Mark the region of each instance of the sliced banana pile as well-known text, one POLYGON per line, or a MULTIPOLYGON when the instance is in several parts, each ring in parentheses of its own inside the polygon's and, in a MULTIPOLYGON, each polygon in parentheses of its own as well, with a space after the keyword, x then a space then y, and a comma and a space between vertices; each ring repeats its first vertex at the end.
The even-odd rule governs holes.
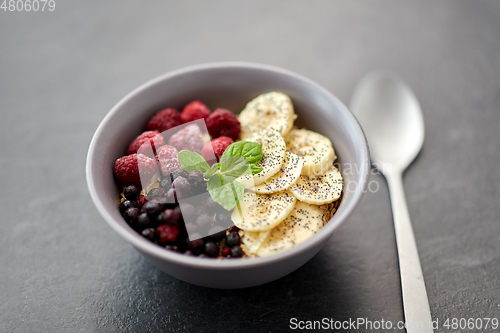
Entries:
POLYGON ((267 256, 289 248, 306 240, 319 230, 331 217, 336 208, 343 189, 343 177, 333 163, 336 157, 331 141, 324 136, 310 130, 293 128, 293 123, 296 117, 292 102, 287 95, 277 92, 271 92, 259 96, 247 104, 239 116, 242 130, 240 139, 260 143, 264 154, 259 166, 264 169, 256 175, 245 175, 236 180, 246 187, 244 196, 233 211, 231 218, 236 226, 243 230, 243 248, 249 255, 267 256))

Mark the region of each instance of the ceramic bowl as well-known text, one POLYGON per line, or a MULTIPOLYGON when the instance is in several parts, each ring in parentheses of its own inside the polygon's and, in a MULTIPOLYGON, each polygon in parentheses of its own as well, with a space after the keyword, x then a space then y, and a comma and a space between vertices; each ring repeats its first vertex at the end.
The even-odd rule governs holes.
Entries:
POLYGON ((98 128, 91 142, 87 156, 86 173, 89 191, 95 205, 103 218, 115 232, 137 249, 147 260, 166 273, 179 279, 200 286, 229 289, 255 286, 278 279, 297 269, 318 253, 339 226, 348 219, 365 191, 370 168, 368 148, 363 132, 354 116, 334 95, 313 81, 290 71, 266 65, 236 62, 225 62, 199 65, 176 70, 149 81, 125 96, 106 116, 98 128), (166 107, 180 109, 187 103, 195 99, 201 100, 211 108, 222 107, 237 113, 242 110, 248 101, 262 93, 280 91, 291 96, 298 117, 294 125, 318 132, 330 138, 334 146, 345 183, 343 198, 339 208, 332 218, 321 230, 308 240, 290 249, 269 257, 221 260, 192 257, 169 251, 147 240, 130 228, 121 216, 116 206, 119 193, 112 171, 115 160, 123 155, 129 142, 141 132, 149 118, 159 110, 166 107))

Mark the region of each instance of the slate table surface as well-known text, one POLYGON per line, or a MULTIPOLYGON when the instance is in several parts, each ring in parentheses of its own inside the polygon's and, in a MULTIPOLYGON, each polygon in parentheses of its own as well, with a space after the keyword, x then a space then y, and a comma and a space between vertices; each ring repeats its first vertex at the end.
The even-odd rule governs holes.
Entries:
POLYGON ((366 193, 353 216, 339 228, 325 248, 307 264, 284 278, 262 286, 240 290, 215 290, 193 286, 170 277, 150 264, 106 225, 91 201, 85 179, 85 159, 90 140, 100 121, 117 101, 134 88, 155 76, 184 66, 215 61, 236 60, 269 64, 293 70, 320 83, 347 104, 358 80, 369 71, 382 68, 396 72, 413 88, 423 107, 426 129, 424 149, 404 176, 405 188, 432 312, 433 319, 500 317, 500 194, 500 2, 496 1, 219 1, 57 1, 54 12, 12 12, 0 10, 0 208, 0 332, 139 332, 168 331, 273 332, 290 330, 290 319, 307 320, 335 319, 403 320, 398 263, 387 187, 382 176, 375 173, 369 178, 376 191, 366 193))

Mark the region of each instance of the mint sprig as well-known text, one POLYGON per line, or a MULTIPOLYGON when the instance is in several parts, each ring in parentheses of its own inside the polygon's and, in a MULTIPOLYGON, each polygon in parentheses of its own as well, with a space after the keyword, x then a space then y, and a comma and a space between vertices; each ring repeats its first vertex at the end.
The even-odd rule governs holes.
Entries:
POLYGON ((262 168, 256 165, 262 160, 263 154, 261 145, 255 142, 243 141, 230 144, 220 158, 220 162, 214 164, 210 167, 200 154, 186 150, 182 150, 178 155, 178 159, 183 169, 188 172, 197 171, 201 172, 204 178, 208 179, 207 188, 213 200, 218 203, 225 209, 229 211, 232 210, 243 196, 245 187, 234 180, 244 175, 251 175, 261 172, 262 168))

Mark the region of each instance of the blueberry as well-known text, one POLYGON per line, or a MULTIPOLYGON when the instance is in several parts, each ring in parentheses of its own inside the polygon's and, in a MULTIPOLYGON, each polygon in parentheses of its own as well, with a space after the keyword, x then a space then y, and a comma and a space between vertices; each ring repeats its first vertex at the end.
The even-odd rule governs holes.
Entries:
POLYGON ((219 249, 218 245, 211 241, 208 242, 204 244, 204 253, 211 257, 217 257, 219 253, 219 249))
POLYGON ((235 246, 231 248, 231 257, 233 257, 238 258, 243 256, 243 251, 241 247, 239 246, 235 246))
POLYGON ((159 188, 154 188, 150 190, 147 195, 148 199, 152 200, 153 199, 158 198, 163 194, 161 189, 159 188))
POLYGON ((198 226, 196 224, 189 222, 185 225, 187 233, 191 234, 195 232, 198 228, 198 226))
POLYGON ((222 240, 226 235, 226 230, 221 227, 216 225, 210 228, 208 233, 211 240, 215 241, 213 242, 218 242, 222 240))
POLYGON ((191 185, 185 177, 179 176, 173 182, 171 186, 175 188, 177 195, 179 199, 186 198, 189 194, 191 190, 191 185))
POLYGON ((166 245, 165 248, 172 251, 179 252, 180 252, 179 247, 176 245, 166 245))
POLYGON ((182 168, 174 170, 171 174, 172 181, 173 181, 178 177, 180 176, 186 178, 190 175, 183 169, 182 168))
POLYGON ((142 212, 146 213, 148 216, 153 217, 159 214, 164 208, 164 204, 154 201, 150 201, 146 203, 145 203, 142 209, 142 212))
POLYGON ((140 194, 140 190, 134 185, 129 185, 131 186, 127 186, 124 190, 124 194, 125 198, 132 201, 137 199, 138 198, 140 194))
POLYGON ((126 222, 127 222, 130 224, 134 224, 137 220, 140 214, 140 210, 138 208, 132 207, 133 208, 129 208, 124 212, 123 216, 126 222))
POLYGON ((215 218, 218 223, 225 225, 232 225, 231 214, 232 213, 226 210, 221 210, 217 212, 215 218))
POLYGON ((155 229, 153 228, 146 228, 141 232, 142 236, 151 241, 153 241, 155 237, 155 229))
POLYGON ((211 214, 219 212, 225 209, 220 205, 217 203, 213 201, 212 197, 208 197, 204 202, 203 205, 207 213, 211 214))
POLYGON ((195 185, 200 182, 204 182, 204 180, 203 176, 201 172, 195 170, 190 173, 187 179, 192 184, 190 185, 195 185))
POLYGON ((119 209, 122 215, 123 215, 126 210, 130 208, 133 208, 134 206, 133 202, 129 200, 125 200, 120 204, 119 209))
POLYGON ((234 232, 230 232, 226 237, 226 245, 230 247, 238 246, 239 245, 241 240, 239 235, 238 232, 232 231, 234 232))
POLYGON ((141 213, 138 218, 138 225, 142 227, 148 227, 146 226, 150 225, 150 219, 146 213, 141 213))
POLYGON ((165 191, 167 191, 171 188, 172 182, 170 178, 171 177, 165 177, 160 181, 159 186, 161 188, 165 191))
MULTIPOLYGON (((194 214, 195 210, 193 205, 185 203, 183 203, 178 206, 183 218, 185 221, 190 219, 194 214)), ((177 210, 177 207, 176 208, 177 210)))
POLYGON ((173 203, 177 202, 177 198, 176 191, 174 188, 170 188, 167 192, 166 194, 166 198, 168 203, 173 203))
POLYGON ((160 224, 167 224, 178 225, 180 221, 181 215, 177 210, 173 209, 165 209, 163 212, 158 215, 157 220, 160 224))
POLYGON ((201 214, 203 215, 199 215, 196 220, 196 224, 201 227, 209 225, 212 221, 212 219, 209 215, 205 214, 201 214))
POLYGON ((193 238, 195 240, 192 240, 192 241, 188 239, 186 242, 187 248, 193 251, 196 251, 202 248, 204 244, 204 242, 203 238, 199 238, 197 237, 202 237, 198 234, 194 234, 189 238, 193 238))

